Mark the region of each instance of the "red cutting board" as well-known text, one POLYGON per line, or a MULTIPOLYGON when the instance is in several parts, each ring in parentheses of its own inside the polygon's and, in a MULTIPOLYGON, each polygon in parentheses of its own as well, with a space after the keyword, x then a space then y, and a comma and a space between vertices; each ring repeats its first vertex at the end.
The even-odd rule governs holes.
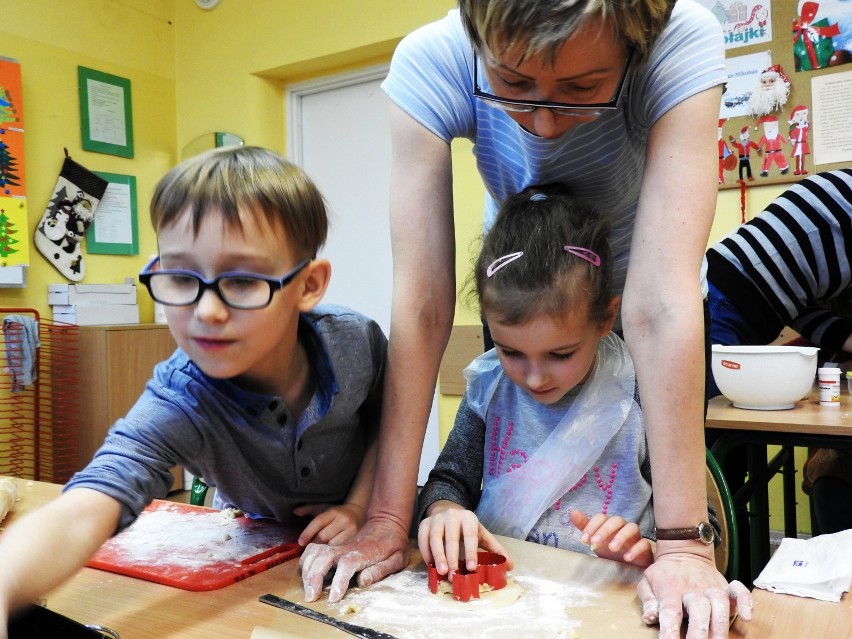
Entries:
POLYGON ((297 542, 299 532, 271 520, 252 519, 244 517, 229 517, 219 510, 155 499, 131 526, 105 543, 88 562, 87 566, 192 591, 204 591, 222 588, 298 556, 302 549, 297 542))

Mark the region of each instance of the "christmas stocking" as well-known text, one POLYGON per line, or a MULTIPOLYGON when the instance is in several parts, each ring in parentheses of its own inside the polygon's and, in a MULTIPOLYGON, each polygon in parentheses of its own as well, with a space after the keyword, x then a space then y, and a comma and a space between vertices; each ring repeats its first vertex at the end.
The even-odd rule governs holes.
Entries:
POLYGON ((69 280, 80 281, 85 276, 85 266, 82 255, 81 241, 94 216, 95 209, 105 193, 108 182, 72 160, 67 153, 51 199, 35 231, 34 242, 38 250, 69 280))

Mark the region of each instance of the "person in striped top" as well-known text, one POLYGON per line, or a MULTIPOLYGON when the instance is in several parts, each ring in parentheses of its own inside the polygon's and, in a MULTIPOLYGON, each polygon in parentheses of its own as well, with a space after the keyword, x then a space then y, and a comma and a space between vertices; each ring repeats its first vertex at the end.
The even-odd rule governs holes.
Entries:
MULTIPOLYGON (((789 326, 798 332, 805 343, 821 347, 821 361, 845 362, 852 358, 852 168, 816 173, 798 182, 769 204, 764 211, 740 226, 707 250, 711 343, 726 345, 764 345, 776 340, 784 327, 789 326)), ((811 450, 803 471, 803 489, 810 497, 813 508, 814 533, 827 533, 852 528, 852 455, 849 451, 819 448, 811 450)), ((747 471, 746 454, 744 450, 730 455, 723 471, 734 488, 741 486, 747 471)), ((710 371, 707 378, 706 399, 720 394, 710 371)), ((747 536, 747 518, 740 517, 741 532, 747 536)), ((716 431, 707 430, 708 445, 712 445, 716 431)))
MULTIPOLYGON (((767 206, 765 210, 730 233, 708 249, 707 254, 711 340, 713 344, 734 345, 769 344, 777 338, 785 326, 793 327, 805 340, 827 352, 852 354, 852 316, 838 311, 852 291, 852 168, 813 174, 791 187, 767 206)), ((719 395, 718 387, 708 379, 707 398, 719 395)))
MULTIPOLYGON (((655 562, 646 569, 640 587, 644 620, 660 624, 661 637, 678 636, 684 615, 690 616, 690 637, 726 636, 732 592, 713 562, 713 549, 697 537, 708 517, 704 480, 703 404, 702 400, 704 343, 702 263, 717 198, 716 132, 723 83, 727 81, 721 26, 714 16, 695 0, 459 0, 459 9, 403 38, 396 50, 383 89, 389 95, 391 139, 390 214, 394 279, 388 365, 379 460, 367 523, 349 543, 305 550, 303 582, 318 598, 325 573, 337 565, 328 600, 339 601, 357 570, 359 586, 371 583, 405 566, 419 458, 440 363, 452 326, 456 296, 452 140, 469 139, 485 189, 484 230, 488 230, 502 201, 534 184, 560 184, 611 221, 615 295, 622 295, 623 307, 617 321, 633 358, 645 408, 653 474, 655 522, 660 529, 679 529, 683 537, 658 542, 655 562)), ((747 602, 742 601, 740 618, 750 618, 747 602)), ((483 215, 475 210, 458 215, 483 215)))

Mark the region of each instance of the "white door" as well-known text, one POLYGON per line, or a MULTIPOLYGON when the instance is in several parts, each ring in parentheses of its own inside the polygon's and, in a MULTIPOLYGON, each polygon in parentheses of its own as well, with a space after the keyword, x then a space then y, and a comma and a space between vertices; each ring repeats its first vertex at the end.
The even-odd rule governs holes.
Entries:
MULTIPOLYGON (((332 263, 332 277, 324 301, 348 306, 376 320, 387 335, 390 330, 392 271, 388 209, 390 160, 390 135, 387 98, 379 86, 387 72, 387 64, 354 73, 335 76, 287 87, 287 110, 288 156, 314 180, 325 197, 330 209, 331 223, 328 240, 321 254, 332 263)), ((438 424, 436 403, 434 398, 421 459, 418 483, 423 485, 438 455, 438 424)))

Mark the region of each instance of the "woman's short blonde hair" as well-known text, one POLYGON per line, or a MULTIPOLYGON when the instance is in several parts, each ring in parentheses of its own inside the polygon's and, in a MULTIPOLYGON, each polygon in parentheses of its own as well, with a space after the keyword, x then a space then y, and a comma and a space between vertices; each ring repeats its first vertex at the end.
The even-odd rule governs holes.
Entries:
POLYGON ((564 42, 577 32, 591 17, 602 16, 613 24, 615 32, 627 48, 633 52, 634 61, 640 62, 644 60, 668 22, 675 0, 458 0, 463 25, 475 48, 480 52, 485 45, 494 52, 501 52, 519 43, 523 44, 523 58, 533 54, 545 53, 553 61, 564 42))
POLYGON ((216 148, 188 159, 170 170, 157 184, 151 202, 151 221, 156 232, 188 213, 192 215, 192 229, 197 233, 205 215, 217 214, 222 216, 227 226, 241 228, 243 215, 257 215, 273 228, 284 229, 297 251, 305 257, 313 257, 325 242, 328 229, 328 217, 324 199, 312 180, 298 167, 271 150, 248 146, 216 148))

